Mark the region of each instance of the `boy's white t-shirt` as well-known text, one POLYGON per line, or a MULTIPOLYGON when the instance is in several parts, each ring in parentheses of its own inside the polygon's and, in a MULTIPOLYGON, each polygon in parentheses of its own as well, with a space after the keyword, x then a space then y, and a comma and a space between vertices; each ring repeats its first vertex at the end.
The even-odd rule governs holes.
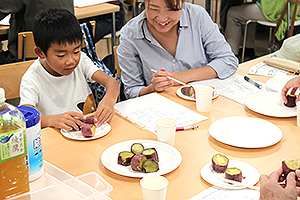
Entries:
POLYGON ((91 89, 89 87, 87 82, 94 82, 92 76, 99 68, 87 57, 85 53, 81 52, 81 57, 78 65, 75 69, 70 75, 57 77, 50 74, 45 70, 41 64, 41 60, 39 59, 35 60, 22 77, 20 89, 20 105, 31 105, 35 107, 39 110, 41 116, 51 115, 56 114, 60 114, 69 111, 73 111, 82 113, 82 110, 79 109, 79 105, 85 102, 87 98, 91 93, 91 89))

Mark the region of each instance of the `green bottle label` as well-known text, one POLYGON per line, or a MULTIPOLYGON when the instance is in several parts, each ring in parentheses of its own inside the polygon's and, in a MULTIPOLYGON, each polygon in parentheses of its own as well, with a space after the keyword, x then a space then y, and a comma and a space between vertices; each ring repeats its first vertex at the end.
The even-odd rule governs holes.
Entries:
POLYGON ((26 127, 25 122, 17 118, 12 116, 15 123, 13 124, 17 124, 20 127, 24 127, 9 132, 1 133, 0 136, 0 163, 12 159, 25 155, 27 152, 26 130, 26 127))

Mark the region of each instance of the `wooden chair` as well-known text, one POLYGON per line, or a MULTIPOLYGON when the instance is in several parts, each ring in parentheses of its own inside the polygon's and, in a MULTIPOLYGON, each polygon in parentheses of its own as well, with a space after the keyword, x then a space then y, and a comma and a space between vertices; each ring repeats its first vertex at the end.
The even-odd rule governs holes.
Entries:
MULTIPOLYGON (((0 87, 4 89, 5 91, 5 96, 7 100, 11 100, 19 98, 19 94, 21 79, 23 75, 31 64, 35 61, 33 60, 29 60, 31 61, 25 61, 8 64, 6 64, 0 65, 0 87)), ((17 103, 13 105, 18 105, 18 100, 17 99, 17 103)))
POLYGON ((113 49, 114 56, 115 62, 115 66, 116 72, 117 70, 116 76, 120 81, 121 79, 121 70, 119 66, 117 54, 116 50, 117 51, 118 46, 114 46, 113 49))
POLYGON ((22 32, 18 33, 18 59, 21 60, 25 61, 27 59, 33 59, 39 57, 35 54, 34 49, 35 46, 33 33, 30 31, 26 31, 28 32, 22 32))
POLYGON ((116 76, 120 81, 120 92, 119 96, 118 101, 122 101, 127 99, 126 98, 123 89, 124 91, 124 85, 121 79, 121 69, 119 65, 117 54, 117 50, 118 46, 114 46, 113 49, 113 53, 115 61, 115 65, 116 71, 117 71, 116 76))

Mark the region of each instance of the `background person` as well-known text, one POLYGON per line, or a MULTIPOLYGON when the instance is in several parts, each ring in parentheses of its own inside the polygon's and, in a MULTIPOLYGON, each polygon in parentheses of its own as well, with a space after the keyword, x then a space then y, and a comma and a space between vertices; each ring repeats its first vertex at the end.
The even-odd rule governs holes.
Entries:
POLYGON ((37 13, 44 9, 51 8, 63 8, 68 10, 74 14, 74 9, 73 0, 53 0, 49 1, 41 0, 1 0, 0 7, 0 20, 1 20, 8 15, 11 14, 10 23, 8 34, 8 50, 0 53, 0 64, 15 62, 17 61, 17 53, 18 33, 24 31, 31 31, 33 26, 32 22, 37 13))

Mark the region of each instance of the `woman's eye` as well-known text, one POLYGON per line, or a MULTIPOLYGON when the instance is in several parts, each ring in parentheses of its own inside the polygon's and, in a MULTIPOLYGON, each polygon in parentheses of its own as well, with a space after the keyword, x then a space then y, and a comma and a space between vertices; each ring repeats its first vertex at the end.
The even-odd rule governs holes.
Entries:
POLYGON ((153 8, 149 8, 149 10, 154 11, 158 11, 158 9, 153 8))

